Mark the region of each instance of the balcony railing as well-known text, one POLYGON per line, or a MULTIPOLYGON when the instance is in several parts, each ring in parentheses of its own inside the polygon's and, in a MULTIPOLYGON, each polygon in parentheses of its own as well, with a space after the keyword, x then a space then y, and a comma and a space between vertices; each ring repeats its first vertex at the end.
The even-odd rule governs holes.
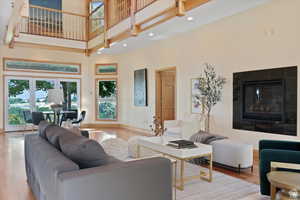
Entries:
POLYGON ((31 5, 29 7, 29 16, 23 16, 20 23, 19 30, 20 33, 24 33, 51 37, 67 39, 83 41, 87 40, 87 17, 83 15, 67 12, 59 10, 42 7, 31 5))
POLYGON ((158 0, 136 0, 136 12, 137 12, 148 6, 154 2, 158 0))
POLYGON ((131 10, 134 9, 132 13, 136 13, 144 8, 148 6, 158 0, 111 0, 109 1, 108 2, 108 26, 109 28, 119 23, 130 16, 131 14, 131 10))
POLYGON ((67 39, 83 41, 86 41, 101 33, 133 15, 157 0, 108 0, 106 5, 104 4, 87 16, 55 9, 54 9, 31 5, 29 5, 29 12, 28 16, 22 16, 18 29, 18 32, 28 34, 44 36, 67 39))

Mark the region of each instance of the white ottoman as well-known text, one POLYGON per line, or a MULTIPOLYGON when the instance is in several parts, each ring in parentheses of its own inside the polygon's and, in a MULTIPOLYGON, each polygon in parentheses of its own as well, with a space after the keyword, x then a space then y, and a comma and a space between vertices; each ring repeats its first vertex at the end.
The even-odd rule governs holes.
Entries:
POLYGON ((213 147, 213 161, 220 164, 227 166, 236 168, 240 170, 240 169, 249 168, 253 166, 253 146, 251 145, 238 142, 229 139, 226 139, 222 140, 218 140, 211 143, 213 147))

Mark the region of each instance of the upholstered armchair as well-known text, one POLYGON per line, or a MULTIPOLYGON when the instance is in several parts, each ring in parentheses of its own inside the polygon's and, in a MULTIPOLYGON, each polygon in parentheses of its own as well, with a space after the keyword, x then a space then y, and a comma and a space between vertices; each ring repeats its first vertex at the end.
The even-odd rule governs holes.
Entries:
POLYGON ((191 120, 168 120, 164 121, 164 128, 166 128, 166 130, 164 134, 166 136, 171 136, 179 138, 190 139, 190 137, 196 133, 200 130, 204 130, 203 126, 203 122, 199 121, 201 120, 189 119, 191 120))
POLYGON ((261 140, 259 143, 259 153, 260 161, 259 165, 260 169, 260 186, 261 194, 266 195, 270 195, 270 184, 267 178, 267 172, 268 174, 271 170, 271 162, 280 162, 285 163, 300 164, 300 142, 284 141, 265 140, 261 140))

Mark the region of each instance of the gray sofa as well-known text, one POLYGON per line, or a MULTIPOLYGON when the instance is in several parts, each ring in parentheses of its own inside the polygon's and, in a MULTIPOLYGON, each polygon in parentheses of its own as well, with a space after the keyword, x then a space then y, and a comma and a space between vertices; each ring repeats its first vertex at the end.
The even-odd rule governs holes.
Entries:
POLYGON ((169 160, 162 158, 156 158, 125 162, 118 161, 103 166, 84 169, 80 169, 79 166, 68 158, 59 150, 38 134, 25 135, 25 159, 27 179, 28 183, 32 190, 37 200, 143 200, 172 200, 172 189, 171 164, 169 160))

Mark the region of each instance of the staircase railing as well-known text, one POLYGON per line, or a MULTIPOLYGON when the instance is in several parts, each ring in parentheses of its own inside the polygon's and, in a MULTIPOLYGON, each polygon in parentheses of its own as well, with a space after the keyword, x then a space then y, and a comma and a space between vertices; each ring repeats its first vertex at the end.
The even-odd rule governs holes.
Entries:
POLYGON ((87 40, 87 17, 84 15, 77 14, 60 10, 31 5, 29 7, 29 15, 22 17, 19 29, 19 33, 25 33, 44 36, 74 40, 85 41, 87 40))

